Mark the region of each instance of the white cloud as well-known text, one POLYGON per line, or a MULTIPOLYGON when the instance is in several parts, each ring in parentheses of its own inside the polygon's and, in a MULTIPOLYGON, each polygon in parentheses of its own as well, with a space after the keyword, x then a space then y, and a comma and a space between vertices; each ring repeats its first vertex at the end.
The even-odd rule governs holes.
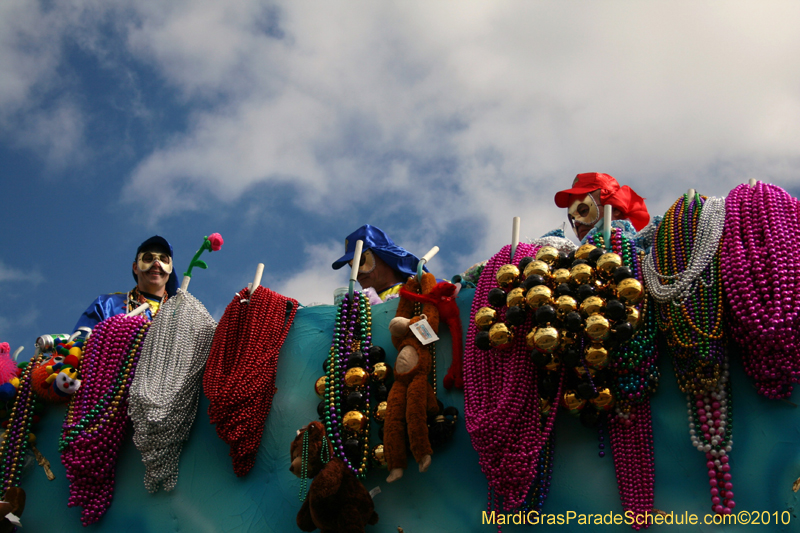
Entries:
MULTIPOLYGON (((147 157, 133 174, 125 195, 140 198, 157 182, 172 192, 162 198, 174 208, 195 208, 207 192, 228 203, 259 182, 291 183, 298 188, 298 202, 310 209, 336 209, 351 191, 361 187, 396 209, 411 201, 427 212, 437 233, 466 211, 488 219, 491 233, 506 227, 514 214, 562 216, 552 208, 551 195, 579 171, 609 171, 647 196, 664 192, 650 209, 661 213, 684 188, 708 186, 710 194, 722 194, 749 176, 725 175, 719 183, 707 182, 722 162, 734 162, 777 181, 790 179, 785 161, 800 155, 794 139, 800 137, 800 70, 792 66, 800 50, 800 35, 792 28, 799 9, 789 4, 726 5, 725 11, 688 3, 650 4, 521 3, 517 2, 435 3, 285 3, 271 12, 284 39, 276 39, 252 21, 267 12, 257 4, 241 1, 230 8, 207 1, 170 9, 141 9, 142 23, 130 31, 130 46, 160 67, 165 77, 188 96, 212 102, 195 115, 189 130, 147 157), (434 198, 403 198, 393 192, 431 190, 434 198), (444 212, 437 208, 443 194, 461 208, 444 212), (669 192, 660 182, 669 177, 669 192)), ((534 233, 548 230, 554 223, 541 222, 534 233)))
MULTIPOLYGON (((155 68, 163 81, 179 92, 190 112, 187 128, 151 151, 132 172, 122 196, 132 203, 145 196, 154 213, 201 209, 216 201, 230 205, 256 185, 266 183, 294 186, 297 206, 325 215, 358 209, 361 217, 380 211, 424 225, 429 237, 413 242, 423 248, 468 222, 481 228, 484 239, 474 239, 475 253, 485 257, 496 251, 499 236, 510 235, 510 218, 523 217, 523 234, 533 238, 561 223, 565 216, 552 205, 552 195, 580 171, 606 171, 647 197, 652 214, 662 213, 688 187, 720 196, 751 176, 784 185, 794 183, 800 133, 800 34, 795 28, 800 6, 779 2, 708 4, 689 2, 652 3, 518 2, 281 2, 271 6, 256 0, 139 3, 130 7, 77 2, 45 12, 19 0, 4 4, 0 25, 6 38, 28 46, 0 46, 0 57, 14 67, 0 86, 0 110, 22 105, 56 71, 65 35, 102 57, 101 25, 108 23, 120 33, 131 56, 155 68)), ((80 108, 66 102, 49 122, 34 114, 26 141, 58 159, 77 151, 82 133, 80 108)))
POLYGON ((23 270, 7 266, 1 259, 0 262, 0 283, 5 282, 21 282, 30 283, 34 285, 38 285, 44 281, 43 275, 36 270, 23 270))
MULTIPOLYGON (((347 286, 349 278, 349 271, 346 267, 336 271, 331 268, 333 261, 340 257, 343 253, 341 241, 334 243, 311 245, 305 246, 304 257, 308 258, 300 271, 286 278, 274 278, 267 271, 261 284, 281 294, 289 296, 297 300, 301 305, 308 305, 318 303, 333 305, 335 288, 347 286)), ((360 288, 357 283, 356 289, 360 288)))

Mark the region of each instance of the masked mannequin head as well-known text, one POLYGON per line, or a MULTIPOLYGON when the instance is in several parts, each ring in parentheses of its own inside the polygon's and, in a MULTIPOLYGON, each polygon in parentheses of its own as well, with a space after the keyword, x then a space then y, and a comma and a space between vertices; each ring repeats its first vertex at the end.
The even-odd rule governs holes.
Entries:
POLYGON ((637 230, 641 230, 649 221, 649 215, 643 199, 627 186, 620 187, 617 181, 612 177, 606 174, 595 173, 577 174, 571 189, 558 192, 555 197, 556 204, 560 207, 568 209, 568 219, 579 239, 583 239, 603 218, 603 205, 612 205, 612 220, 629 219, 637 230))

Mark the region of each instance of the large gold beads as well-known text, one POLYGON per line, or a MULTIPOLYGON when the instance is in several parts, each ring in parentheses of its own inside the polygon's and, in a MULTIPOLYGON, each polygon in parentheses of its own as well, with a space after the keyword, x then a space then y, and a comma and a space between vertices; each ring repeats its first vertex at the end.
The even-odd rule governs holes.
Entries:
POLYGON ((590 338, 595 341, 600 341, 609 337, 610 325, 608 320, 600 314, 595 314, 587 318, 585 324, 585 331, 590 338))
POLYGON ((601 297, 597 296, 592 296, 583 300, 580 306, 582 313, 586 316, 591 316, 600 313, 605 303, 601 297))
POLYGON ((597 271, 604 277, 608 279, 612 277, 615 270, 622 265, 622 259, 618 254, 610 252, 604 254, 598 258, 596 265, 597 271))
POLYGON ((521 287, 517 287, 509 291, 506 299, 506 303, 507 307, 522 306, 525 302, 525 290, 521 287))
POLYGON ((373 369, 372 376, 374 380, 379 382, 384 381, 391 376, 392 369, 384 362, 379 362, 374 365, 373 369))
POLYGON ((537 252, 535 259, 546 263, 551 265, 559 258, 559 254, 558 250, 554 247, 550 246, 542 246, 537 252))
POLYGON ((587 364, 596 369, 601 369, 608 365, 608 350, 600 343, 594 343, 585 349, 585 357, 587 364))
POLYGON ((570 271, 570 281, 574 283, 579 285, 589 283, 593 280, 594 274, 592 267, 587 264, 583 263, 574 266, 570 271))
POLYGON ((550 303, 552 299, 552 290, 548 287, 544 285, 538 285, 529 290, 526 296, 526 302, 532 309, 536 309, 542 305, 550 303))
POLYGON ((324 399, 325 388, 326 386, 327 376, 322 376, 316 380, 314 388, 315 388, 315 392, 320 399, 324 399))
POLYGON ((513 341, 513 335, 505 323, 496 323, 489 329, 489 339, 493 346, 501 346, 509 344, 513 341))
POLYGON ((544 327, 539 327, 534 330, 534 347, 539 350, 545 353, 551 353, 558 348, 560 340, 558 330, 551 326, 546 326, 544 327))
POLYGON ((597 391, 598 395, 589 401, 598 409, 605 411, 609 411, 613 406, 615 402, 615 398, 611 392, 608 388, 599 388, 597 391))
POLYGON ((582 245, 576 250, 574 255, 575 259, 588 259, 590 253, 596 249, 597 247, 591 244, 586 243, 582 245))
POLYGON ((538 275, 544 278, 548 278, 550 275, 550 265, 544 261, 539 260, 535 260, 528 264, 529 265, 525 268, 524 275, 526 278, 533 275, 538 275))
POLYGON ((385 421, 386 412, 387 412, 388 405, 387 401, 381 401, 378 405, 373 412, 373 417, 376 422, 381 423, 385 421))
POLYGON ((490 307, 481 307, 477 312, 475 316, 475 322, 478 328, 484 331, 489 329, 497 320, 497 311, 490 307))
POLYGON ((382 444, 378 444, 373 448, 371 452, 371 456, 374 462, 381 467, 386 467, 387 463, 385 456, 384 445, 382 444))
POLYGON ((369 379, 369 375, 363 368, 359 367, 355 367, 348 369, 345 375, 345 384, 349 387, 359 387, 367 384, 369 379))
POLYGON ((346 430, 357 433, 361 432, 366 427, 368 420, 366 416, 362 412, 353 410, 355 411, 348 411, 343 418, 343 424, 346 430))
POLYGON ((510 264, 501 266, 496 275, 496 281, 501 288, 508 288, 514 286, 519 280, 520 272, 517 266, 510 264))
POLYGON ((570 279, 570 271, 565 268, 559 268, 553 272, 552 276, 554 281, 557 286, 563 283, 568 283, 570 279))
POLYGON ((562 398, 563 404, 566 409, 573 415, 578 415, 581 409, 583 409, 586 404, 586 400, 578 396, 574 390, 569 390, 564 393, 562 398))
POLYGON ((634 307, 627 307, 626 310, 627 320, 635 330, 641 325, 640 314, 639 310, 634 307))
POLYGON ((555 304, 556 309, 558 317, 562 319, 565 315, 569 313, 577 310, 578 304, 575 298, 571 296, 567 295, 562 295, 556 299, 555 304))
POLYGON ((640 282, 635 278, 628 278, 622 281, 616 286, 617 295, 624 300, 627 305, 635 305, 641 302, 645 294, 644 288, 640 282))

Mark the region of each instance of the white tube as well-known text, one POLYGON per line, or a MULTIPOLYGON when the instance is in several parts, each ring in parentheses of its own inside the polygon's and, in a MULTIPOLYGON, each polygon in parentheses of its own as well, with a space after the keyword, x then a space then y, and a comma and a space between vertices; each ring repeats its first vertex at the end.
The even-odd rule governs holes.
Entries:
POLYGON ((435 246, 429 250, 420 260, 421 262, 426 263, 430 261, 439 251, 441 249, 437 246, 435 246))
POLYGON ((191 278, 190 276, 183 276, 180 288, 183 292, 186 292, 188 288, 191 278))
POLYGON ((16 362, 20 353, 24 350, 24 346, 21 346, 15 350, 12 356, 12 359, 16 362))
POLYGON ((520 221, 520 217, 513 217, 512 226, 511 252, 511 260, 513 261, 519 241, 520 221))
POLYGON ((757 183, 757 180, 754 178, 750 178, 748 183, 750 187, 755 187, 757 183))
POLYGON ((363 244, 363 240, 357 240, 355 244, 355 248, 352 265, 351 272, 350 281, 357 281, 357 275, 360 264, 361 255, 362 255, 363 244))
POLYGON ((144 303, 126 315, 126 317, 131 317, 139 315, 145 311, 146 309, 150 307, 149 303, 144 303))
POLYGON ((260 284, 264 269, 264 264, 259 262, 255 275, 254 280, 250 288, 250 295, 260 286, 260 284))
POLYGON ((688 201, 691 202, 696 194, 696 193, 695 189, 690 188, 687 193, 688 197, 688 201))

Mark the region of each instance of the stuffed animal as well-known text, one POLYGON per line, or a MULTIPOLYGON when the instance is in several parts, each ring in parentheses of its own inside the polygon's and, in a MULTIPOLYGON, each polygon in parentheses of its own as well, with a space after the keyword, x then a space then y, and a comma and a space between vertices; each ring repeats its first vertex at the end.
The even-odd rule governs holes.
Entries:
POLYGON ((39 397, 47 401, 58 403, 67 402, 80 386, 81 382, 78 378, 78 369, 82 355, 82 342, 57 343, 52 356, 48 361, 34 369, 32 377, 32 387, 39 397))
POLYGON ((364 533, 366 524, 375 525, 378 521, 378 515, 374 510, 372 498, 353 472, 337 457, 333 456, 333 447, 326 437, 324 427, 320 422, 314 421, 299 431, 290 448, 291 464, 289 471, 304 480, 313 478, 303 505, 297 515, 297 524, 301 531, 311 532, 318 528, 324 533, 364 533), (331 458, 326 463, 323 458, 331 458))
POLYGON ((10 402, 14 399, 19 383, 19 377, 22 371, 11 357, 9 344, 6 341, 0 344, 0 402, 10 402))
POLYGON ((419 466, 419 472, 425 472, 430 467, 432 450, 428 434, 427 420, 429 415, 435 415, 440 408, 428 377, 432 368, 432 356, 429 345, 423 345, 410 329, 410 325, 420 321, 424 315, 434 333, 438 333, 439 313, 437 306, 430 302, 422 302, 421 313, 415 314, 415 302, 408 298, 409 294, 429 294, 436 285, 435 277, 429 273, 424 273, 420 282, 414 277, 410 277, 402 289, 396 315, 389 325, 393 344, 398 350, 394 371, 395 381, 389 394, 384 429, 384 453, 390 473, 386 480, 390 483, 400 478, 407 465, 406 446, 406 436, 410 444, 411 451, 419 466))
POLYGON ((9 513, 14 514, 17 518, 21 517, 25 507, 26 497, 24 490, 19 487, 11 487, 6 493, 0 503, 0 533, 9 533, 16 530, 15 525, 6 517, 9 513))

